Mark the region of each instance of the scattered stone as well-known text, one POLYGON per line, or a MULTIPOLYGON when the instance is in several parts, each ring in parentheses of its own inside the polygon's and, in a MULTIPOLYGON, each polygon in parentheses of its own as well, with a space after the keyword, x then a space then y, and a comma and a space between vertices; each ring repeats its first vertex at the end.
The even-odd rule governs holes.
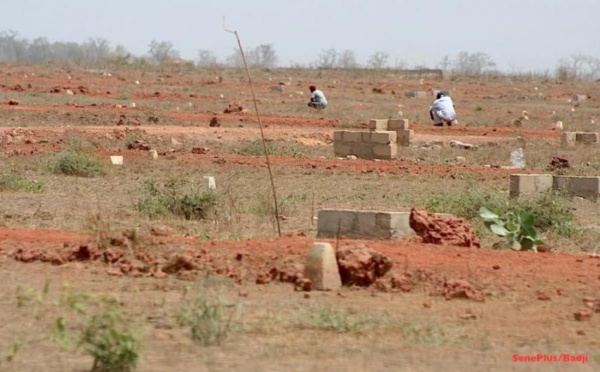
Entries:
POLYGON ((312 289, 317 290, 335 290, 341 287, 342 283, 334 249, 329 243, 315 243, 309 251, 305 267, 304 276, 310 280, 312 284, 312 289))
POLYGON ((580 321, 587 321, 591 319, 592 315, 592 311, 588 309, 585 309, 578 311, 573 314, 575 320, 580 321))
POLYGON ((181 142, 174 138, 171 138, 170 141, 173 146, 176 146, 181 145, 181 142))
POLYGON ((148 151, 150 150, 150 146, 143 141, 141 140, 135 140, 129 144, 127 148, 130 150, 137 150, 148 151))
POLYGON ((204 147, 193 147, 191 151, 192 154, 197 154, 201 155, 206 154, 208 153, 209 149, 204 147))
POLYGON ((75 94, 72 90, 68 89, 65 91, 65 94, 69 95, 73 95, 75 94))
POLYGON ((422 237, 424 243, 429 243, 441 245, 451 245, 467 247, 480 247, 480 243, 475 231, 469 223, 461 218, 456 218, 452 216, 445 216, 438 214, 433 214, 417 208, 412 208, 409 219, 410 227, 414 230, 416 234, 422 237))
POLYGON ((191 270, 197 270, 198 266, 195 264, 190 256, 182 254, 175 254, 170 258, 169 262, 162 267, 162 271, 168 274, 173 274, 178 272, 182 270, 190 271, 191 270))
POLYGON ((478 147, 472 144, 466 143, 460 142, 462 141, 453 140, 449 142, 449 144, 451 147, 455 147, 470 150, 476 150, 479 148, 478 147))
POLYGON ((468 299, 480 302, 484 302, 484 294, 480 290, 474 289, 468 281, 460 279, 451 279, 447 280, 443 283, 443 287, 442 294, 446 300, 457 299, 468 299))
POLYGON ((389 258, 366 246, 361 245, 359 246, 352 246, 340 248, 336 255, 342 282, 345 285, 349 285, 368 286, 375 282, 377 278, 383 277, 391 268, 393 264, 389 258))
POLYGON ((8 105, 12 106, 16 106, 19 105, 19 101, 12 99, 8 101, 8 105))
POLYGON ((473 313, 469 310, 468 310, 464 313, 459 315, 460 318, 464 320, 473 320, 477 319, 477 315, 473 313))
POLYGON ((565 169, 570 168, 570 164, 569 160, 564 158, 558 157, 553 157, 549 165, 549 166, 552 170, 565 169))
POLYGON ((150 229, 150 234, 154 236, 168 236, 172 235, 173 231, 173 229, 169 227, 165 226, 152 226, 150 229))
POLYGON ((310 292, 312 289, 312 283, 310 279, 306 278, 300 278, 295 284, 295 288, 294 286, 295 291, 299 291, 310 292))
POLYGON ((461 156, 457 156, 455 159, 456 161, 460 163, 464 163, 466 162, 466 158, 461 156))
POLYGON ((158 152, 155 150, 149 150, 149 157, 154 160, 158 159, 158 152))
POLYGON ((230 113, 243 112, 244 110, 240 103, 236 101, 229 104, 228 106, 224 111, 225 114, 230 113))
POLYGON ((550 301, 551 299, 551 297, 545 293, 540 291, 538 291, 536 295, 537 300, 542 301, 550 301))
POLYGON ((411 292, 413 288, 413 282, 412 278, 410 274, 404 273, 404 274, 392 276, 391 281, 391 285, 393 289, 398 289, 402 291, 403 292, 411 292))
POLYGON ((215 116, 216 117, 211 118, 209 125, 209 127, 219 127, 221 126, 221 122, 219 118, 215 116))

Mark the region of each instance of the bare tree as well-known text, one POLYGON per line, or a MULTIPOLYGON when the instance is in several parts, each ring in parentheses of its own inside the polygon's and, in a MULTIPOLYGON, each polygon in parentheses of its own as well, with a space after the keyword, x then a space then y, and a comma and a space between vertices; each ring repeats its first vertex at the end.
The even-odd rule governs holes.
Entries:
POLYGON ((319 54, 316 61, 314 62, 314 66, 318 68, 326 68, 330 69, 336 67, 338 58, 338 52, 333 48, 329 48, 331 49, 324 50, 319 54))
POLYGON ((197 66, 200 67, 214 67, 218 65, 217 58, 213 52, 208 50, 201 49, 198 51, 197 66))
POLYGON ((589 55, 577 54, 573 54, 569 58, 560 60, 557 70, 557 78, 565 80, 573 79, 590 80, 594 80, 600 78, 600 59, 589 55))
POLYGON ((357 68, 359 65, 356 59, 356 56, 353 50, 344 50, 339 56, 337 62, 337 67, 345 69, 357 68))
POLYGON ((471 54, 465 51, 459 53, 454 62, 454 69, 457 74, 466 75, 477 76, 483 74, 487 68, 491 68, 496 66, 495 62, 491 60, 491 58, 488 54, 480 52, 473 53, 471 54))
POLYGON ((278 59, 272 44, 262 44, 257 47, 254 50, 256 61, 256 65, 262 67, 271 68, 276 66, 278 59))
POLYGON ((170 42, 162 42, 152 41, 149 45, 149 53, 153 60, 158 64, 162 66, 170 59, 179 58, 179 51, 175 50, 173 44, 170 42))
POLYGON ((390 58, 389 54, 381 51, 377 51, 370 57, 366 65, 370 68, 376 69, 380 69, 384 68, 388 66, 389 58, 390 58))

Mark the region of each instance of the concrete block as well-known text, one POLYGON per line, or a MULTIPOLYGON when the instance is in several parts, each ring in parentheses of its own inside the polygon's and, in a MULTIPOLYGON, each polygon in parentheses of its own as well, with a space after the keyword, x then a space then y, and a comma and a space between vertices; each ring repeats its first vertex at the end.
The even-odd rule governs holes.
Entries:
POLYGON ((386 145, 381 145, 381 144, 373 146, 373 154, 375 158, 382 159, 392 159, 397 157, 397 144, 393 143, 386 145))
POLYGON ((114 165, 123 165, 123 156, 110 156, 111 163, 114 165))
POLYGON ((574 101, 578 102, 582 102, 587 100, 588 98, 588 96, 586 95, 574 95, 573 98, 574 101))
POLYGON ((336 156, 340 156, 355 155, 351 153, 352 147, 351 145, 343 142, 334 142, 333 149, 334 147, 334 153, 336 156))
POLYGON ((561 145, 564 146, 575 146, 576 144, 576 132, 563 132, 561 136, 561 145))
POLYGON ((330 243, 322 243, 316 242, 311 248, 308 253, 305 268, 304 277, 310 279, 312 284, 312 289, 324 291, 335 290, 339 289, 342 285, 337 262, 335 251, 330 243))
POLYGON ((334 138, 333 136, 334 142, 339 142, 343 141, 343 132, 345 131, 334 131, 334 138))
POLYGON ((553 189, 557 190, 562 191, 570 195, 572 195, 572 187, 571 176, 562 176, 557 175, 553 176, 553 189))
POLYGON ((360 142, 367 143, 371 142, 371 133, 373 133, 369 131, 366 131, 362 132, 362 141, 360 142))
POLYGON ((346 142, 361 142, 362 138, 362 132, 354 131, 344 131, 343 134, 343 141, 346 142))
POLYGON ((550 174, 512 174, 510 177, 510 196, 517 197, 523 195, 529 195, 538 193, 542 193, 553 188, 553 176, 550 174))
POLYGON ((379 212, 376 217, 376 223, 378 230, 386 232, 390 236, 385 239, 393 239, 404 236, 410 236, 415 234, 414 230, 410 226, 409 220, 410 212, 379 212))
POLYGON ((588 177, 580 176, 582 177, 573 176, 571 179, 571 191, 574 196, 578 196, 587 199, 591 200, 596 201, 600 195, 600 177, 588 177))
POLYGON ((370 143, 377 144, 385 144, 396 143, 397 135, 398 134, 394 131, 382 131, 378 132, 374 132, 370 133, 370 143))
POLYGON ((397 143, 402 146, 406 147, 411 145, 410 144, 414 141, 415 135, 414 130, 398 130, 397 133, 397 143))
POLYGON ((364 158, 371 159, 373 156, 373 149, 372 151, 373 146, 367 143, 353 143, 350 152, 360 158, 364 158))
POLYGON ((374 131, 387 131, 388 129, 388 120, 386 119, 371 119, 369 122, 369 130, 374 131))
POLYGON ((158 159, 158 154, 157 150, 149 150, 149 155, 150 159, 154 160, 158 159))
POLYGON ((396 131, 401 130, 408 130, 410 129, 409 124, 409 119, 392 119, 388 120, 388 130, 392 130, 396 131))
POLYGON ((339 230, 340 235, 345 235, 349 232, 356 231, 357 217, 355 210, 342 209, 338 210, 334 209, 325 209, 318 212, 317 237, 328 238, 336 238, 339 230))
POLYGON ((598 143, 599 141, 599 133, 597 132, 576 132, 576 142, 579 143, 587 143, 585 144, 598 143))

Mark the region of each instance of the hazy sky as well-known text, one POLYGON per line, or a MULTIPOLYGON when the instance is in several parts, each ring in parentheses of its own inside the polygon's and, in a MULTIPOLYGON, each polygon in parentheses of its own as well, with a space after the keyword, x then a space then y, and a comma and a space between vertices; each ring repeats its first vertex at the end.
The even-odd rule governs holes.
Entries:
POLYGON ((212 50, 221 61, 237 47, 234 36, 223 31, 222 20, 225 15, 227 27, 238 31, 244 47, 254 47, 260 44, 273 44, 281 65, 287 65, 292 61, 304 64, 314 61, 322 50, 332 48, 340 52, 347 49, 354 50, 359 62, 364 63, 376 50, 390 53, 392 65, 396 59, 406 61, 410 65, 423 64, 434 68, 446 54, 453 59, 459 51, 487 53, 501 70, 517 72, 555 68, 559 59, 578 53, 600 57, 600 0, 312 0, 15 0, 0 0, 0 30, 16 29, 23 38, 47 37, 50 41, 69 41, 82 42, 91 37, 102 37, 113 45, 122 44, 131 52, 138 55, 146 54, 151 40, 172 42, 183 58, 195 59, 199 49, 212 50))

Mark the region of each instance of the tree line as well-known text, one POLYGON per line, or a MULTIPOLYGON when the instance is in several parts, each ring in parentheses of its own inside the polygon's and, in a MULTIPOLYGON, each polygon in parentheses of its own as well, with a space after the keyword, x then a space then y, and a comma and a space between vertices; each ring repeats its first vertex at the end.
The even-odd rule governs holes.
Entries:
MULTIPOLYGON (((170 64, 184 64, 191 67, 243 67, 243 60, 240 51, 236 48, 221 62, 211 50, 200 49, 195 61, 187 61, 180 58, 180 53, 170 41, 152 41, 148 46, 147 55, 135 56, 122 45, 112 46, 107 40, 100 38, 91 38, 85 42, 51 42, 42 37, 31 40, 23 38, 14 30, 0 31, 0 62, 19 63, 51 63, 70 64, 85 68, 94 67, 106 67, 112 65, 128 65, 143 64, 154 65, 162 68, 170 64)), ((354 51, 350 50, 339 51, 334 48, 321 50, 314 61, 306 65, 291 62, 289 67, 302 68, 335 69, 354 69, 358 68, 375 69, 409 69, 408 63, 398 59, 392 60, 390 54, 382 51, 377 51, 370 56, 365 64, 360 64, 354 51)), ((445 56, 435 67, 447 73, 475 76, 494 74, 503 75, 496 68, 496 64, 488 54, 480 52, 470 53, 462 50, 453 58, 445 56)), ((560 80, 600 80, 600 59, 589 55, 575 54, 559 61, 554 74, 560 80)), ((249 67, 274 68, 278 66, 279 58, 272 44, 262 44, 255 47, 246 48, 244 54, 249 67)), ((429 67, 416 65, 412 69, 426 69, 429 67)))

